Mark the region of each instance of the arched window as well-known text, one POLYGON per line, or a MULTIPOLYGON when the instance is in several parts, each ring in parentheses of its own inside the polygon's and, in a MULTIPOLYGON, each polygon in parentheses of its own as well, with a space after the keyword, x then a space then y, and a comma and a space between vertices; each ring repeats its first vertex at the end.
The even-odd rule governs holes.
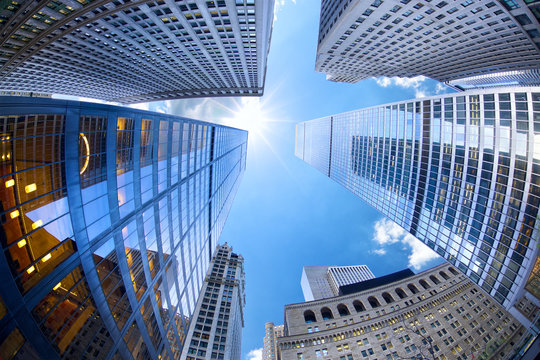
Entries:
POLYGON ((321 309, 321 313, 323 320, 329 320, 334 318, 332 313, 330 309, 326 307, 325 307, 321 309))
POLYGON ((408 286, 407 286, 412 293, 415 294, 419 292, 419 291, 414 284, 408 284, 408 286))
POLYGON ((439 273, 441 276, 442 277, 446 280, 450 279, 449 278, 449 277, 444 271, 440 271, 439 273))
POLYGON ((350 315, 350 313, 347 306, 343 304, 339 304, 337 307, 339 315, 341 316, 345 316, 350 315))
POLYGON ((357 313, 364 311, 366 311, 366 309, 362 302, 358 300, 355 300, 353 303, 353 305, 357 313))
POLYGON ((368 298, 368 301, 372 308, 376 308, 381 306, 379 302, 375 297, 372 296, 368 298))
POLYGON ((454 268, 450 267, 449 270, 453 275, 458 275, 458 273, 454 268))
POLYGON ((397 295, 398 295, 400 299, 406 298, 407 296, 405 292, 400 288, 396 288, 395 291, 397 295))
POLYGON ((440 281, 436 276, 432 275, 431 274, 430 279, 434 284, 439 284, 440 282, 440 281))
POLYGON ((382 296, 386 303, 388 304, 394 302, 394 300, 392 296, 387 292, 383 292, 385 293, 382 293, 382 296))
POLYGON ((310 310, 308 310, 304 312, 304 318, 306 323, 309 323, 316 322, 316 320, 314 312, 310 310))
POLYGON ((423 279, 422 278, 419 282, 421 286, 425 289, 426 289, 430 288, 429 284, 423 279))

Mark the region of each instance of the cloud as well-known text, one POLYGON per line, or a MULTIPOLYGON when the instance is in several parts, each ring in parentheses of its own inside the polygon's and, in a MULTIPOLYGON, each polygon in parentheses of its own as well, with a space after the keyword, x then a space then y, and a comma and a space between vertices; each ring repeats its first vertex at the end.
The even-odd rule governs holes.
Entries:
POLYGON ((430 261, 439 257, 435 252, 417 239, 413 235, 408 234, 403 238, 402 242, 410 247, 412 252, 408 257, 409 262, 409 266, 412 266, 415 270, 419 270, 423 266, 430 262, 430 261))
POLYGON ((426 96, 426 89, 424 89, 424 82, 428 79, 424 76, 420 75, 415 77, 410 78, 392 77, 380 77, 376 79, 376 83, 380 86, 385 87, 392 86, 396 86, 408 89, 415 89, 415 96, 418 98, 426 96))
POLYGON ((436 94, 438 94, 444 92, 448 89, 447 86, 446 86, 442 83, 437 83, 436 87, 435 91, 436 89, 436 94))
POLYGON ((250 351, 247 355, 247 356, 246 360, 262 360, 262 356, 263 348, 258 348, 260 349, 255 349, 250 351))
POLYGON ((375 231, 373 240, 375 240, 379 245, 383 246, 387 244, 391 244, 399 242, 401 237, 405 234, 405 231, 395 223, 387 219, 383 219, 376 222, 374 227, 375 231))
POLYGON ((408 266, 418 270, 430 262, 430 261, 439 257, 436 253, 413 236, 408 233, 393 221, 383 218, 375 223, 374 228, 373 241, 381 247, 370 252, 379 255, 383 255, 387 253, 386 246, 398 243, 402 244, 406 250, 410 251, 408 258, 408 266))

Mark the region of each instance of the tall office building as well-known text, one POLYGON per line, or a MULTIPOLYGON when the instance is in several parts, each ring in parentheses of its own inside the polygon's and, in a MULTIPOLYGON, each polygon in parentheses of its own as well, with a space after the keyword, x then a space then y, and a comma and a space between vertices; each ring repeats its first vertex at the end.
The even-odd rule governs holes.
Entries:
POLYGON ((509 310, 524 294, 538 306, 540 302, 538 282, 539 271, 532 271, 537 258, 540 233, 539 209, 540 197, 540 87, 473 91, 401 102, 344 113, 298 124, 296 128, 296 156, 345 187, 416 237, 458 268, 509 310))
POLYGON ((263 341, 263 349, 262 360, 281 360, 278 348, 277 343, 278 338, 284 336, 284 325, 276 325, 270 321, 265 324, 265 335, 263 341))
MULTIPOLYGON (((451 265, 443 264, 416 275, 409 269, 356 284, 343 286, 338 297, 295 304, 285 305, 285 335, 277 340, 282 360, 308 360, 325 359, 346 360, 369 359, 422 359, 445 360, 486 359, 499 360, 512 358, 519 350, 519 345, 530 338, 518 321, 451 265)), ((533 353, 525 359, 535 359, 533 353)))
POLYGON ((339 287, 345 285, 371 279, 375 277, 366 265, 357 265, 353 266, 304 266, 302 272, 301 285, 305 301, 316 300, 340 295, 339 294, 339 287))
MULTIPOLYGON (((327 80, 353 83, 370 77, 388 76, 411 77, 422 75, 444 82, 495 73, 528 70, 537 70, 540 66, 540 8, 536 2, 520 0, 482 1, 478 0, 421 2, 406 0, 374 0, 370 1, 352 0, 322 0, 316 64, 316 71, 327 74, 327 80)), ((540 81, 539 73, 534 72, 535 80, 540 81)), ((521 77, 512 78, 520 83, 521 77)))
POLYGON ((0 97, 1 208, 0 301, 0 358, 5 359, 179 359, 185 337, 209 264, 245 167, 247 139, 245 131, 169 115, 105 105, 37 98, 0 97))
POLYGON ((244 260, 242 256, 234 253, 232 248, 226 244, 218 246, 207 273, 201 293, 199 297, 193 319, 190 325, 186 343, 181 358, 189 360, 215 360, 235 360, 241 358, 241 345, 242 329, 244 325, 245 285, 244 260))
POLYGON ((217 96, 262 96, 272 28, 274 1, 236 0, 192 0, 188 1, 156 0, 127 1, 123 0, 105 0, 87 1, 59 0, 51 2, 35 2, 27 0, 13 0, 3 6, 0 18, 0 90, 65 94, 128 103, 183 98, 217 96))

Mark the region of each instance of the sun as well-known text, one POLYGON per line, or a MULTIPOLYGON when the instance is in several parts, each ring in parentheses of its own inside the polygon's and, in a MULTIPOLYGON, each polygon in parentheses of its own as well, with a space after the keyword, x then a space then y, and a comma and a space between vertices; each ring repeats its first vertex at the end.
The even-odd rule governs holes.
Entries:
POLYGON ((231 122, 235 127, 246 130, 252 135, 261 132, 263 129, 265 124, 268 120, 259 98, 242 98, 240 102, 237 105, 237 109, 233 111, 231 122))

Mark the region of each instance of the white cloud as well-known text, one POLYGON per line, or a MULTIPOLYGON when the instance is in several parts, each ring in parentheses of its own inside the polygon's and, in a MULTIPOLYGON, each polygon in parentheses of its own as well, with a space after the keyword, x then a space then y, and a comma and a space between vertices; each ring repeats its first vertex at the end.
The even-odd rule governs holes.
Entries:
POLYGON ((446 90, 448 88, 442 83, 437 83, 436 88, 436 93, 438 94, 446 90))
POLYGON ((247 356, 246 360, 262 360, 262 356, 263 348, 258 348, 260 349, 255 349, 250 351, 247 355, 247 356))
POLYGON ((425 76, 419 76, 410 78, 392 77, 391 78, 387 77, 380 77, 376 79, 376 83, 380 86, 387 87, 392 85, 415 90, 415 96, 418 98, 426 96, 426 91, 422 87, 427 79, 425 76))
POLYGON ((405 231, 394 222, 387 219, 383 219, 376 222, 374 226, 375 232, 373 240, 375 240, 379 245, 383 246, 387 244, 392 244, 398 242, 405 233, 405 231))
POLYGON ((408 234, 403 238, 402 242, 410 247, 412 251, 408 258, 409 262, 409 266, 413 267, 416 271, 419 269, 430 261, 439 257, 434 251, 413 236, 408 234))
POLYGON ((385 246, 393 244, 400 243, 404 246, 405 250, 410 250, 410 254, 408 256, 408 265, 416 270, 418 270, 432 260, 439 257, 436 253, 413 236, 408 233, 393 221, 383 218, 375 223, 374 228, 373 240, 381 247, 378 249, 372 250, 371 252, 378 255, 383 255, 387 253, 385 246))

